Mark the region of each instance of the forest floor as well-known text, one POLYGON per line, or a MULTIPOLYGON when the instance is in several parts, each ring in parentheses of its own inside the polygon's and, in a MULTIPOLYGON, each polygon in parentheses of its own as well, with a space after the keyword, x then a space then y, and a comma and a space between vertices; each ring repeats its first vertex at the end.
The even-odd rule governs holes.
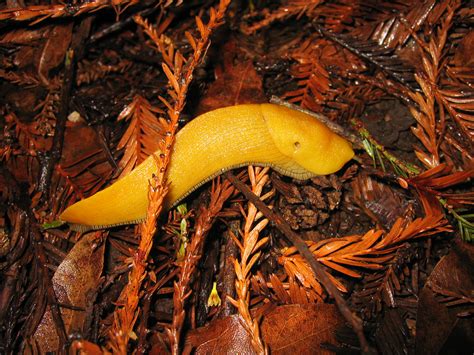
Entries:
MULTIPOLYGON (((472 179, 474 172, 474 8, 471 1, 452 0, 402 1, 345 0, 217 1, 97 0, 73 3, 13 0, 0 4, 0 353, 215 353, 294 353, 471 354, 474 348, 473 307, 474 221, 472 179), (168 176, 176 134, 195 117, 223 107, 270 102, 306 112, 352 144, 356 156, 335 173, 298 180, 272 169, 252 166, 231 170, 195 189, 178 207, 166 210, 167 193, 174 187, 168 176), (81 210, 81 216, 107 215, 112 221, 100 229, 77 232, 78 226, 59 222, 64 209, 144 167, 140 164, 154 153, 155 170, 118 191, 118 205, 101 198, 81 210), (133 202, 140 188, 148 194, 141 223, 106 227, 121 223, 142 205, 133 202)), ((186 166, 198 176, 216 162, 223 169, 231 156, 249 154, 234 147, 239 139, 261 140, 265 152, 271 148, 264 132, 252 135, 260 115, 234 107, 225 112, 249 112, 248 129, 238 129, 219 112, 205 131, 197 129, 192 141, 215 153, 202 161, 190 154, 186 166)), ((323 149, 309 158, 329 163, 339 158, 323 149)), ((293 134, 293 123, 279 128, 284 137, 293 134)))

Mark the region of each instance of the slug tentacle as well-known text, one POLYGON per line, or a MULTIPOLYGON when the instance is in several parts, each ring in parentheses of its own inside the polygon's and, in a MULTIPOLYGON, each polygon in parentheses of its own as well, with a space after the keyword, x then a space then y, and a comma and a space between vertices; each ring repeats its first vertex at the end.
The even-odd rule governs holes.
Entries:
MULTIPOLYGON (((316 175, 328 174, 339 170, 354 154, 349 144, 309 115, 280 106, 271 104, 260 105, 239 105, 215 110, 199 116, 178 132, 172 154, 167 177, 170 185, 164 208, 170 208, 206 182, 228 170, 247 165, 269 166, 282 174, 299 179, 306 179, 316 175)), ((138 222, 143 220, 146 214, 148 201, 147 197, 148 181, 157 168, 154 157, 149 157, 129 174, 98 193, 67 208, 59 218, 72 224, 72 228, 82 231, 138 222)))

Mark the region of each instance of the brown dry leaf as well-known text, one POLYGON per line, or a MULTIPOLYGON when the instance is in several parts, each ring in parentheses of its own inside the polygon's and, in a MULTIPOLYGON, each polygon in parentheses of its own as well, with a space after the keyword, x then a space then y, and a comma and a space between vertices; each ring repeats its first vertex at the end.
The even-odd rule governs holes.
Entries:
POLYGON ((70 355, 76 354, 78 355, 82 354, 93 355, 103 355, 106 353, 99 346, 91 342, 84 340, 75 340, 71 345, 69 352, 70 355))
POLYGON ((474 247, 466 242, 455 246, 448 255, 444 256, 437 264, 427 281, 419 296, 418 310, 416 328, 416 353, 423 354, 450 353, 464 353, 468 349, 474 349, 474 332, 472 319, 457 317, 469 308, 469 298, 471 303, 470 308, 472 313, 472 300, 474 296, 474 278, 472 272, 474 268, 474 247))
POLYGON ((30 45, 35 42, 41 40, 46 37, 49 29, 47 25, 43 27, 34 28, 28 27, 30 28, 22 28, 16 29, 6 33, 0 37, 0 44, 7 45, 5 44, 26 45, 30 45))
POLYGON ((7 34, 0 39, 0 43, 5 44, 20 44, 19 50, 15 53, 13 62, 17 68, 26 68, 32 66, 38 75, 38 77, 44 85, 49 85, 49 72, 63 63, 65 54, 71 42, 73 23, 68 24, 50 25, 35 29, 21 29, 7 34))
POLYGON ((320 346, 323 343, 335 343, 335 329, 344 322, 335 305, 321 303, 319 304, 306 304, 302 305, 298 304, 280 306, 275 308, 265 315, 261 327, 262 335, 265 342, 269 347, 272 354, 332 354, 332 352, 323 350, 320 346))
POLYGON ((453 65, 457 67, 470 67, 474 66, 474 57, 472 54, 474 50, 474 31, 472 30, 465 35, 465 36, 460 42, 456 49, 452 62, 453 65))
POLYGON ((150 355, 166 355, 170 354, 170 352, 166 343, 164 339, 162 339, 166 336, 160 333, 155 333, 151 335, 150 341, 151 347, 148 353, 150 355))
MULTIPOLYGON (((81 310, 73 310, 69 308, 62 307, 61 311, 67 335, 76 332, 83 333, 83 327, 87 317, 92 310, 91 307, 93 299, 93 294, 96 292, 103 265, 104 245, 100 239, 100 233, 95 232, 86 234, 82 239, 78 241, 58 267, 52 279, 53 286, 59 303, 76 307, 81 308, 81 310)), ((43 353, 50 351, 57 351, 59 346, 59 338, 56 332, 56 327, 52 317, 51 311, 48 307, 34 335, 34 339, 43 353)))
POLYGON ((195 348, 195 354, 235 354, 237 350, 242 354, 254 354, 255 352, 251 342, 250 336, 244 326, 244 322, 239 315, 234 315, 211 322, 208 326, 199 328, 190 332, 185 342, 195 348))
POLYGON ((268 102, 263 92, 262 78, 258 74, 254 68, 252 60, 248 59, 243 59, 239 56, 238 43, 231 41, 224 46, 223 67, 217 66, 215 73, 216 80, 210 86, 205 96, 201 101, 197 110, 199 114, 213 110, 222 107, 248 103, 257 103, 268 102))
POLYGON ((107 154, 107 149, 105 141, 101 142, 102 137, 92 128, 84 123, 68 123, 65 132, 65 144, 63 148, 60 164, 57 169, 60 174, 67 177, 68 183, 73 187, 76 194, 80 199, 96 192, 108 178, 112 175, 114 168, 111 161, 107 154))
MULTIPOLYGON (((261 324, 261 330, 264 341, 272 354, 330 354, 319 347, 323 343, 335 343, 334 330, 344 322, 335 305, 323 304, 308 304, 302 305, 298 304, 279 306, 272 309, 264 315, 261 324)), ((242 323, 239 316, 234 315, 226 318, 215 320, 209 325, 192 331, 187 338, 187 343, 196 348, 196 354, 254 354, 249 336, 242 323)))
POLYGON ((359 206, 365 214, 369 216, 380 228, 390 228, 399 216, 410 214, 412 211, 409 207, 407 202, 402 199, 401 194, 397 193, 395 189, 391 188, 388 184, 384 184, 372 178, 366 174, 361 174, 351 183, 355 204, 359 206))
POLYGON ((73 24, 72 21, 70 24, 58 25, 52 27, 48 35, 48 38, 41 52, 38 65, 38 77, 45 83, 49 83, 49 72, 63 62, 65 55, 71 41, 73 24))

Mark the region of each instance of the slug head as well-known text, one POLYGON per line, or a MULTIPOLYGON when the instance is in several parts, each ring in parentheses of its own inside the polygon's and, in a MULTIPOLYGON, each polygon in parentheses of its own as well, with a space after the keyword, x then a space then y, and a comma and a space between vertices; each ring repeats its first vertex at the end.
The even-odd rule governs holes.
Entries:
POLYGON ((262 113, 269 129, 271 135, 275 144, 282 154, 292 159, 299 165, 305 169, 317 175, 323 175, 333 173, 337 171, 355 155, 351 146, 345 139, 332 132, 329 128, 315 118, 302 112, 290 109, 286 107, 272 104, 262 104, 262 113))

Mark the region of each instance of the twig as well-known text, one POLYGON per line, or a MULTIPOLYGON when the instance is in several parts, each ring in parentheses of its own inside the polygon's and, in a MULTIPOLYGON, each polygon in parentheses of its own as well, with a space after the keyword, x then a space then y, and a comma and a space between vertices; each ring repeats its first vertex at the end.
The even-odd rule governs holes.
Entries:
POLYGON ((222 271, 222 275, 220 278, 222 281, 222 297, 223 303, 219 311, 218 316, 220 319, 235 313, 235 309, 229 300, 228 296, 234 298, 235 294, 235 284, 236 276, 232 260, 233 261, 237 256, 238 248, 234 240, 232 239, 231 234, 238 235, 240 222, 237 220, 230 222, 229 229, 225 235, 226 242, 224 255, 225 255, 224 267, 222 271))
POLYGON ((103 38, 115 32, 119 31, 134 21, 133 18, 134 15, 147 16, 151 15, 157 11, 158 7, 149 6, 153 4, 148 4, 149 7, 139 11, 137 14, 133 14, 127 18, 117 21, 110 25, 98 31, 92 35, 89 40, 89 44, 93 44, 99 41, 103 38))
POLYGON ((301 255, 307 260, 319 281, 324 285, 330 296, 334 298, 339 309, 344 318, 351 324, 358 337, 361 347, 363 353, 367 354, 375 352, 370 348, 363 331, 363 327, 361 319, 354 314, 352 312, 342 296, 326 274, 323 268, 314 257, 301 237, 293 231, 287 222, 279 215, 266 206, 263 202, 250 191, 247 186, 237 179, 233 173, 229 171, 224 174, 240 192, 252 203, 270 220, 274 222, 276 226, 292 243, 298 250, 301 255))
POLYGON ((155 292, 147 292, 144 298, 141 317, 138 334, 139 336, 139 341, 136 352, 138 354, 146 354, 148 349, 146 342, 147 336, 147 325, 150 312, 151 298, 155 292))
POLYGON ((64 77, 61 89, 61 94, 60 105, 56 123, 52 147, 50 153, 43 156, 42 161, 38 184, 38 189, 42 194, 42 201, 44 202, 49 200, 49 192, 52 175, 56 164, 59 160, 61 156, 64 138, 65 129, 69 108, 71 91, 74 80, 74 50, 69 49, 66 55, 65 60, 64 77))
POLYGON ((37 189, 42 193, 41 198, 41 202, 45 203, 49 198, 50 187, 53 172, 62 155, 62 150, 64 142, 64 137, 67 119, 69 113, 72 89, 75 81, 75 68, 76 60, 81 58, 83 55, 85 40, 89 34, 92 18, 84 19, 78 26, 75 26, 70 47, 66 53, 65 58, 64 75, 60 93, 60 100, 52 146, 50 154, 44 156, 41 166, 37 189))

